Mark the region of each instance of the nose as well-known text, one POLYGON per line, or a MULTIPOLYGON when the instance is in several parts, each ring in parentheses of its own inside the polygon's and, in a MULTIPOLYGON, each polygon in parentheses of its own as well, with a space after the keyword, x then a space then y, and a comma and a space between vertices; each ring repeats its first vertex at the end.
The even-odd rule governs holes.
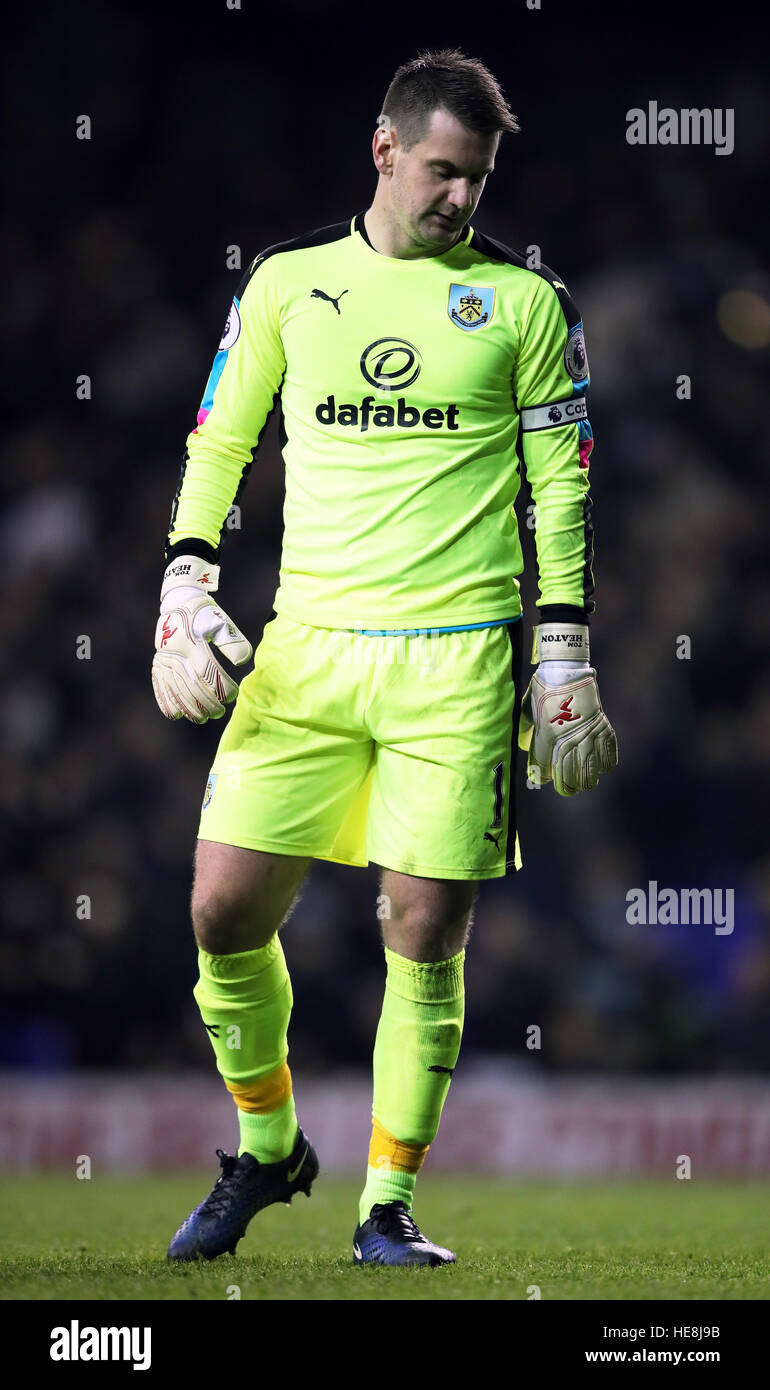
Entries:
POLYGON ((459 179, 453 181, 448 200, 451 205, 461 211, 469 209, 473 205, 472 186, 470 179, 459 179))

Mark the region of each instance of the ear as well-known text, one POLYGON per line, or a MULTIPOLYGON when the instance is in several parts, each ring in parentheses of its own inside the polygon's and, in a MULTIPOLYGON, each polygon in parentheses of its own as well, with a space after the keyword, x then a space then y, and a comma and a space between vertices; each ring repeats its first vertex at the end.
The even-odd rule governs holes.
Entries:
POLYGON ((389 116, 383 115, 378 118, 377 128, 373 137, 372 148, 374 162, 380 174, 389 175, 392 171, 392 161, 394 140, 389 116))

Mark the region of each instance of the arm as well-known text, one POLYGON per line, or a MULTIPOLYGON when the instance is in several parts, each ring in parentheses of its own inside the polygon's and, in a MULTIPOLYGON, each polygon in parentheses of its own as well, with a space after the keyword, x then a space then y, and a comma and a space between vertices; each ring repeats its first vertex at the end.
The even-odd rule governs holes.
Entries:
POLYGON ((239 688, 213 656, 212 644, 239 666, 252 656, 252 645, 210 596, 218 588, 220 548, 227 514, 243 488, 264 428, 280 393, 285 363, 279 327, 277 299, 270 260, 258 257, 248 270, 234 299, 198 414, 198 424, 188 437, 165 550, 166 567, 161 594, 161 616, 157 624, 152 679, 157 702, 165 717, 200 723, 223 716, 226 706, 236 700, 239 688))
POLYGON ((561 282, 538 276, 523 331, 514 378, 514 393, 521 416, 521 450, 536 510, 535 538, 540 587, 537 603, 542 622, 570 620, 585 623, 593 609, 593 543, 588 471, 593 439, 587 416, 588 365, 579 312, 561 282))
POLYGON ((243 490, 261 436, 279 396, 286 365, 280 331, 278 297, 274 274, 275 259, 258 256, 245 274, 234 299, 204 392, 196 426, 188 437, 165 550, 166 563, 184 550, 216 564, 228 512, 243 490))
POLYGON ((593 534, 587 467, 594 440, 587 418, 588 365, 579 313, 564 286, 550 271, 538 280, 522 335, 513 385, 522 420, 522 452, 535 506, 535 538, 540 588, 538 602, 540 621, 534 630, 532 661, 539 664, 523 699, 519 743, 529 754, 528 776, 538 786, 553 780, 558 793, 565 796, 595 786, 600 773, 611 770, 617 763, 617 740, 601 706, 595 672, 589 664, 589 614, 594 611, 593 534))

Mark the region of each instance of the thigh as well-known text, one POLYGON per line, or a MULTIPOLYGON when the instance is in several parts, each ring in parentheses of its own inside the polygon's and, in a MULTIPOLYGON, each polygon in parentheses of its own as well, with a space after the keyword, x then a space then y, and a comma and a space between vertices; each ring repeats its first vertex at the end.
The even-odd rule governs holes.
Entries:
POLYGON ((366 844, 369 859, 406 875, 438 880, 476 880, 502 876, 520 866, 515 813, 515 780, 520 689, 521 625, 515 624, 432 637, 408 659, 377 676, 370 718, 376 745, 366 844))

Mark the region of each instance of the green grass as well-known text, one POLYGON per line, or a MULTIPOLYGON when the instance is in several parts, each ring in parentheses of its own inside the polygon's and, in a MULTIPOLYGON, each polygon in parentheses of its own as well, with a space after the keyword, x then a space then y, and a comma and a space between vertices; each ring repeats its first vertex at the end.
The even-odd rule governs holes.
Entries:
POLYGON ((431 1238, 457 1251, 456 1267, 402 1270, 352 1267, 351 1247, 359 1188, 357 1182, 321 1177, 309 1202, 298 1196, 291 1207, 275 1206, 256 1216, 236 1256, 193 1266, 173 1266, 164 1261, 166 1244, 183 1217, 208 1191, 214 1175, 189 1173, 140 1178, 6 1177, 2 1188, 0 1282, 3 1299, 225 1300, 231 1285, 238 1285, 243 1300, 527 1300, 529 1285, 538 1285, 543 1299, 767 1300, 770 1295, 770 1207, 767 1184, 665 1181, 597 1183, 520 1182, 423 1176, 418 1188, 415 1216, 431 1238))

